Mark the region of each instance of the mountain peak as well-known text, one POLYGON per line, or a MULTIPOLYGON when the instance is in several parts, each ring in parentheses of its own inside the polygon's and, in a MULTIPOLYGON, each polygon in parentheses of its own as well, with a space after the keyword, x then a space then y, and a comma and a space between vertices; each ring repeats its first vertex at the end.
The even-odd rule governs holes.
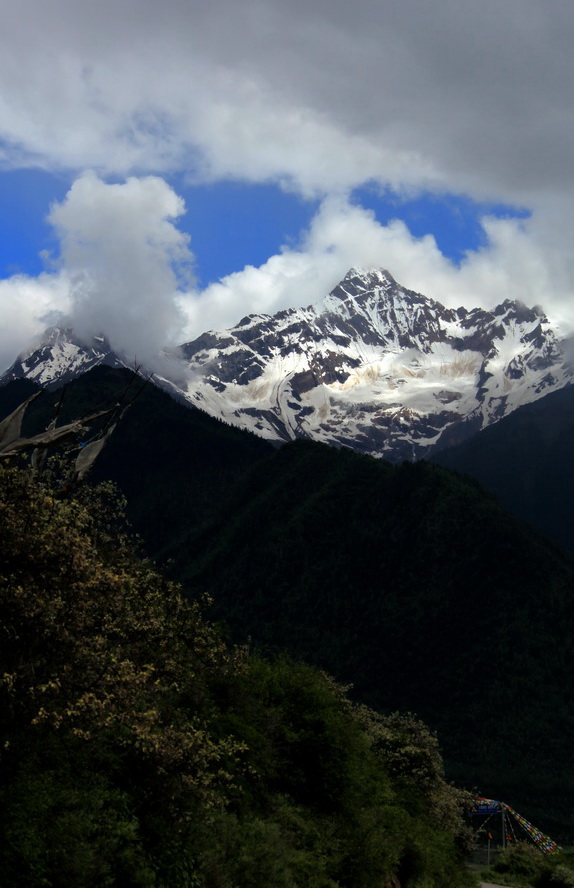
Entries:
POLYGON ((28 378, 48 388, 64 384, 95 366, 102 364, 123 368, 125 364, 113 351, 104 335, 94 335, 85 340, 77 336, 70 326, 56 326, 46 330, 39 344, 20 354, 16 360, 1 378, 1 385, 7 384, 15 379, 28 378))
MULTIPOLYGON (((493 309, 448 309, 435 300, 402 287, 386 269, 353 267, 325 299, 303 309, 290 308, 272 315, 251 314, 226 331, 210 331, 181 346, 179 353, 188 366, 187 381, 167 370, 159 384, 212 415, 274 441, 309 438, 397 461, 422 457, 459 441, 520 407, 572 382, 574 371, 555 330, 542 312, 510 299, 493 309)), ((0 382, 26 377, 48 387, 61 384, 100 363, 125 366, 103 337, 95 337, 88 343, 79 340, 68 327, 49 331, 40 347, 20 357, 0 382)))
POLYGON ((358 284, 369 289, 383 286, 390 287, 397 287, 398 285, 396 281, 390 273, 385 268, 370 267, 366 268, 358 267, 351 267, 338 286, 348 282, 358 284))
POLYGON ((380 267, 373 267, 375 266, 365 267, 353 266, 348 271, 342 280, 352 279, 357 277, 371 280, 390 281, 396 284, 396 281, 387 269, 380 267))
POLYGON ((573 376, 555 331, 540 311, 509 300, 491 311, 479 308, 452 310, 433 299, 400 286, 386 269, 352 267, 325 299, 305 309, 292 309, 217 333, 208 343, 201 339, 184 347, 196 382, 188 388, 188 398, 203 409, 272 440, 306 437, 396 460, 413 459, 460 440, 521 406, 571 382, 573 376))

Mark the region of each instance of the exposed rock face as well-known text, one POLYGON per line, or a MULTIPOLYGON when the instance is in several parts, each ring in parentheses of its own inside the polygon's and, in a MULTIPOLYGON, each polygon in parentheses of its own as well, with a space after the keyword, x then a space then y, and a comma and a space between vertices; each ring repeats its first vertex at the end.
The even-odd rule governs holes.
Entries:
MULTIPOLYGON (((188 383, 182 385, 181 379, 155 379, 173 394, 230 423, 277 441, 306 437, 399 461, 418 458, 460 441, 518 408, 570 383, 574 375, 557 334, 541 309, 508 300, 492 310, 448 309, 436 301, 402 287, 385 270, 351 271, 323 301, 307 308, 285 310, 273 315, 250 315, 225 332, 208 331, 178 350, 188 367, 188 383)), ((102 336, 85 345, 68 330, 52 330, 39 348, 19 358, 0 382, 27 376, 46 386, 62 383, 99 363, 122 365, 122 358, 112 352, 102 336)))
POLYGON ((440 303, 399 286, 388 272, 382 270, 362 272, 352 269, 324 301, 308 308, 283 311, 274 316, 252 315, 221 334, 210 332, 181 348, 194 373, 186 394, 198 406, 229 421, 275 440, 306 437, 396 460, 413 459, 460 440, 517 408, 571 382, 573 372, 563 353, 558 337, 542 310, 508 300, 491 311, 444 308, 440 303))
POLYGON ((53 387, 65 384, 77 376, 102 363, 111 366, 128 366, 125 362, 113 352, 104 336, 93 336, 89 344, 77 338, 70 327, 64 328, 53 328, 47 331, 40 346, 20 355, 0 380, 0 384, 4 385, 15 379, 28 378, 45 387, 53 387))

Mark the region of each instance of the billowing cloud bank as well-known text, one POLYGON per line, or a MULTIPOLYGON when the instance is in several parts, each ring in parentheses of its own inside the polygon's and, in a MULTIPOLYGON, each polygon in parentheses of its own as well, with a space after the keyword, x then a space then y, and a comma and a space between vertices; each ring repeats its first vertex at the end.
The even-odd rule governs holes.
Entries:
POLYGON ((178 286, 189 283, 192 257, 188 247, 188 237, 177 228, 175 222, 184 210, 183 202, 160 177, 130 178, 123 184, 106 184, 93 173, 86 173, 75 181, 63 202, 52 207, 49 218, 59 237, 61 248, 56 271, 32 278, 21 275, 0 282, 0 313, 11 335, 0 339, 0 353, 5 361, 11 361, 32 336, 40 336, 48 324, 70 322, 81 337, 104 332, 113 347, 131 359, 154 363, 162 346, 177 342, 186 320, 177 303, 178 286))
POLYGON ((574 277, 574 264, 568 248, 549 250, 532 220, 484 218, 483 225, 488 239, 485 247, 477 252, 469 252, 460 266, 456 266, 440 252, 433 237, 415 238, 399 220, 382 227, 372 213, 341 198, 325 199, 298 249, 286 248, 258 268, 248 267, 183 300, 188 318, 187 335, 210 327, 219 329, 240 318, 239 308, 249 306, 249 312, 274 312, 286 307, 305 306, 322 299, 351 267, 386 267, 405 286, 432 297, 450 307, 482 305, 492 307, 508 298, 521 300, 529 305, 542 304, 565 334, 571 331, 574 322, 569 286, 574 277))
POLYGON ((374 179, 397 186, 431 185, 519 201, 558 191, 572 181, 574 120, 572 113, 574 9, 568 0, 540 4, 539 0, 439 0, 426 4, 416 0, 361 0, 353 5, 343 0, 309 0, 303 5, 287 0, 220 0, 216 3, 183 0, 103 0, 89 5, 70 0, 21 0, 0 10, 0 132, 4 165, 36 161, 49 167, 94 168, 108 175, 187 169, 196 178, 235 176, 244 180, 287 179, 300 189, 332 191, 374 179))
POLYGON ((401 283, 451 306, 493 305, 507 298, 521 299, 529 305, 542 302, 567 333, 571 327, 567 284, 572 272, 570 253, 562 249, 549 250, 531 220, 484 219, 489 242, 481 251, 470 253, 458 268, 443 256, 431 235, 417 240, 399 220, 382 227, 370 212, 341 197, 326 198, 298 247, 285 248, 258 268, 249 266, 200 291, 194 288, 191 276, 193 258, 186 236, 176 226, 184 208, 181 199, 160 177, 129 178, 125 184, 108 184, 90 172, 77 179, 63 202, 54 206, 49 216, 61 239, 59 269, 32 279, 20 275, 0 282, 0 314, 5 320, 6 336, 0 336, 0 361, 5 367, 34 335, 40 335, 48 323, 69 321, 80 335, 104 332, 116 350, 155 366, 162 347, 189 339, 208 329, 219 329, 236 323, 246 312, 272 313, 286 307, 304 306, 322 299, 351 266, 368 267, 385 265, 401 283))
POLYGON ((157 177, 129 178, 125 184, 105 184, 92 172, 76 180, 63 203, 53 206, 49 218, 60 236, 62 267, 70 286, 71 314, 74 329, 81 336, 104 331, 113 347, 148 361, 154 356, 160 345, 174 342, 180 334, 184 320, 175 299, 179 283, 187 279, 192 260, 186 237, 174 223, 184 210, 183 202, 163 180, 157 177))
POLYGON ((323 296, 351 265, 385 265, 400 282, 451 304, 493 303, 507 297, 541 303, 566 325, 573 311, 574 271, 570 243, 574 220, 574 117, 570 111, 574 75, 574 5, 568 0, 469 0, 401 1, 262 0, 204 2, 195 0, 102 0, 88 5, 71 0, 21 0, 0 9, 0 166, 7 169, 34 164, 78 177, 62 204, 53 208, 50 218, 61 239, 60 268, 33 280, 22 276, 0 282, 0 359, 4 364, 59 312, 70 314, 83 331, 98 325, 126 352, 151 357, 161 345, 233 323, 246 313, 306 304, 323 296), (203 183, 230 178, 245 182, 275 181, 302 194, 322 196, 321 209, 297 248, 288 247, 257 269, 245 268, 197 293, 186 276, 193 258, 179 224, 183 203, 161 177, 175 170, 203 183), (400 222, 384 227, 345 196, 367 180, 409 195, 425 189, 518 204, 532 211, 529 221, 485 219, 488 244, 455 268, 442 255, 431 238, 416 241, 400 222))

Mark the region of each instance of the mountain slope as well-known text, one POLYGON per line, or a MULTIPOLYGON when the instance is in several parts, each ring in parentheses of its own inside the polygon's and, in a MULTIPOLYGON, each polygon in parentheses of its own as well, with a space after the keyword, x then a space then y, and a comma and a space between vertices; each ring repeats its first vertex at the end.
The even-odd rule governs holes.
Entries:
MULTIPOLYGON (((558 336, 541 309, 508 300, 492 310, 447 309, 437 301, 401 287, 385 270, 351 271, 325 299, 307 308, 282 311, 274 315, 250 315, 226 332, 209 331, 179 349, 179 364, 173 355, 156 381, 173 395, 225 421, 277 443, 304 437, 397 461, 424 457, 437 450, 457 443, 517 409, 571 383, 574 374, 558 336)), ((97 363, 126 366, 121 356, 112 353, 104 337, 82 344, 70 330, 53 330, 42 347, 20 357, 0 381, 0 385, 16 378, 28 378, 50 386, 68 381, 97 363)))
POLYGON ((39 346, 33 348, 19 356, 7 371, 1 376, 0 385, 5 385, 18 379, 28 379, 43 387, 47 386, 64 385, 96 366, 127 367, 126 362, 112 351, 104 336, 94 336, 89 344, 76 337, 71 327, 61 328, 56 327, 48 330, 39 346))
POLYGON ((572 505, 574 501, 574 468, 572 457, 574 450, 574 388, 569 386, 532 404, 525 405, 495 425, 459 445, 434 455, 433 460, 444 466, 472 476, 495 494, 506 508, 528 521, 560 545, 574 554, 574 524, 572 520, 572 505))
MULTIPOLYGON (((567 801, 574 788, 574 757, 569 739, 574 726, 574 562, 529 528, 514 519, 476 484, 465 481, 444 469, 423 462, 394 467, 385 462, 301 440, 275 451, 265 442, 180 405, 148 383, 129 410, 100 456, 92 477, 115 477, 129 497, 130 517, 153 551, 173 560, 173 570, 194 596, 203 590, 214 596, 214 614, 236 637, 259 648, 286 648, 354 684, 356 696, 384 710, 413 710, 438 730, 451 778, 510 803, 550 830, 552 815, 561 828, 574 826, 567 801)), ((66 390, 60 421, 92 411, 96 405, 117 400, 134 374, 100 367, 82 376, 66 390)), ((31 405, 26 432, 44 427, 52 417, 59 392, 44 394, 31 405)), ((0 402, 17 387, 20 401, 32 384, 22 379, 0 390, 0 402)))
POLYGON ((491 311, 444 308, 440 303, 399 286, 386 270, 363 272, 352 269, 324 301, 306 309, 291 309, 272 316, 251 315, 223 333, 208 332, 181 349, 193 373, 185 394, 202 409, 271 439, 286 440, 305 437, 395 460, 423 457, 434 448, 462 440, 477 429, 485 427, 518 407, 570 382, 573 374, 556 334, 542 310, 508 300, 491 311))
POLYGON ((569 809, 558 801, 574 789, 574 756, 569 737, 574 725, 574 562, 525 525, 513 518, 479 487, 425 462, 396 466, 308 442, 294 442, 254 468, 208 526, 174 551, 178 574, 192 590, 208 589, 215 597, 214 615, 230 624, 236 637, 260 647, 284 647, 354 684, 356 696, 383 710, 412 710, 438 731, 451 777, 505 800, 539 818, 553 810, 558 821, 574 825, 569 809))
MULTIPOLYGON (((91 481, 114 480, 128 499, 127 514, 137 530, 145 539, 149 553, 158 556, 163 548, 186 529, 204 517, 232 483, 250 466, 273 451, 270 443, 216 420, 199 410, 182 405, 152 383, 145 384, 132 371, 102 366, 93 368, 73 381, 65 390, 57 424, 63 424, 100 408, 113 406, 120 400, 125 405, 135 399, 121 420, 95 464, 89 476, 91 481)), ((46 391, 29 406, 25 419, 24 433, 30 435, 43 430, 54 416, 62 391, 46 391)), ((0 419, 28 397, 36 387, 31 381, 20 379, 0 388, 0 419)))

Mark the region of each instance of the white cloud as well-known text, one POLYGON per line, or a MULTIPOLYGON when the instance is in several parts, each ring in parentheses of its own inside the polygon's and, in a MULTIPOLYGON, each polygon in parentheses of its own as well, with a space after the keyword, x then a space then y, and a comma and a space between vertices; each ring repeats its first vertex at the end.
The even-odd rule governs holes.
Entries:
MULTIPOLYGON (((0 360, 6 367, 31 338, 39 335, 48 323, 66 314, 80 335, 105 332, 115 350, 157 367, 161 347, 193 338, 204 331, 232 326, 248 313, 272 313, 288 307, 301 307, 320 301, 352 266, 387 268, 400 283, 453 307, 493 306, 507 298, 520 299, 529 305, 542 304, 567 333, 574 327, 569 285, 574 278, 574 265, 566 235, 549 246, 545 220, 483 219, 488 244, 476 252, 470 252, 458 268, 439 251, 432 235, 417 240, 399 220, 382 227, 369 210, 350 204, 343 196, 326 198, 298 246, 286 247, 257 268, 249 266, 200 291, 190 286, 188 273, 192 259, 186 236, 176 226, 183 211, 183 202, 164 181, 156 177, 130 178, 123 184, 109 185, 90 172, 75 181, 64 201, 51 209, 50 218, 61 239, 60 270, 34 278, 18 276, 0 282, 0 312, 3 322, 0 338, 0 360)), ((563 210, 556 204, 554 210, 559 218, 563 210)))
POLYGON ((0 280, 0 315, 2 319, 0 326, 0 372, 7 368, 21 351, 30 345, 31 341, 41 337, 47 326, 56 323, 69 312, 71 306, 69 281, 64 273, 60 274, 43 274, 36 278, 23 275, 17 275, 5 280, 0 280))
MULTIPOLYGON (((521 290, 543 289, 542 297, 571 300, 574 278, 564 234, 574 228, 574 117, 570 111, 574 76, 574 4, 569 0, 474 0, 462 3, 458 0, 360 0, 352 5, 345 0, 220 0, 212 4, 196 0, 105 0, 84 4, 74 0, 21 0, 0 5, 0 168, 31 164, 77 173, 90 167, 106 178, 178 172, 196 180, 278 181, 305 194, 340 194, 369 179, 411 192, 425 188, 524 205, 535 213, 526 233, 514 223, 488 223, 491 244, 457 271, 450 268, 431 243, 415 243, 399 225, 383 233, 372 223, 368 240, 383 246, 389 259, 379 259, 399 278, 417 280, 427 290, 440 278, 447 293, 477 289, 480 301, 521 290), (530 270, 529 278, 511 265, 511 258, 530 270), (417 268, 434 275, 425 282, 417 268)), ((343 224, 350 219, 363 232, 367 223, 347 210, 324 212, 310 234, 309 249, 273 257, 257 274, 246 270, 233 280, 241 303, 249 290, 259 294, 265 279, 271 290, 246 307, 278 303, 279 293, 309 292, 328 276, 320 270, 363 261, 342 243, 364 252, 364 243, 343 224), (330 259, 312 239, 336 225, 345 227, 330 259), (306 266, 306 284, 295 268, 306 266)), ((230 284, 227 280, 198 299, 205 317, 224 318, 230 284)), ((118 281, 110 245, 101 244, 100 260, 118 281)), ((68 216, 87 189, 86 183, 71 195, 68 216)), ((68 256, 77 282, 80 259, 68 256)), ((164 313, 159 326, 172 324, 164 313)))
POLYGON ((369 178, 396 185, 429 185, 518 200, 556 190, 572 179, 574 120, 570 112, 574 67, 574 6, 562 0, 541 6, 538 0, 472 0, 437 0, 429 5, 416 0, 367 0, 351 5, 341 0, 309 0, 303 7, 291 0, 223 0, 209 5, 197 0, 101 0, 96 4, 81 4, 73 0, 21 0, 0 9, 0 127, 6 163, 27 162, 31 157, 46 165, 121 174, 187 169, 193 175, 206 178, 233 175, 246 180, 285 179, 304 190, 345 188, 369 178))
POLYGON ((188 245, 188 236, 177 228, 176 221, 184 211, 183 200, 159 177, 130 178, 123 184, 106 184, 93 173, 86 173, 77 179, 62 202, 52 207, 49 218, 60 238, 61 253, 58 259, 59 271, 34 278, 17 276, 0 282, 0 310, 3 334, 0 338, 0 356, 7 365, 35 337, 49 325, 65 316, 80 337, 104 332, 114 349, 129 358, 157 367, 160 348, 178 342, 184 319, 178 305, 179 287, 190 283, 190 269, 193 258, 188 245))
POLYGON ((258 268, 249 266, 198 292, 188 294, 182 301, 188 320, 185 335, 189 339, 209 328, 217 329, 234 324, 246 313, 272 313, 287 307, 302 307, 318 301, 329 292, 351 267, 384 267, 403 285, 433 298, 448 306, 492 307, 508 298, 521 300, 529 305, 542 304, 566 333, 574 326, 574 315, 569 286, 574 277, 574 264, 566 247, 549 251, 532 221, 486 218, 482 221, 489 241, 483 249, 469 253, 459 267, 444 257, 431 235, 416 239, 401 221, 396 220, 385 226, 380 225, 370 211, 350 204, 343 198, 329 198, 324 202, 299 247, 285 249, 258 268))
POLYGON ((76 180, 63 202, 52 207, 49 218, 61 239, 61 262, 71 283, 72 316, 74 327, 79 336, 104 331, 114 349, 147 362, 155 360, 159 347, 175 342, 182 325, 182 318, 175 299, 183 276, 186 282, 193 257, 188 248, 188 237, 173 224, 184 211, 183 200, 159 177, 130 178, 123 184, 106 184, 93 173, 87 173, 76 180))

